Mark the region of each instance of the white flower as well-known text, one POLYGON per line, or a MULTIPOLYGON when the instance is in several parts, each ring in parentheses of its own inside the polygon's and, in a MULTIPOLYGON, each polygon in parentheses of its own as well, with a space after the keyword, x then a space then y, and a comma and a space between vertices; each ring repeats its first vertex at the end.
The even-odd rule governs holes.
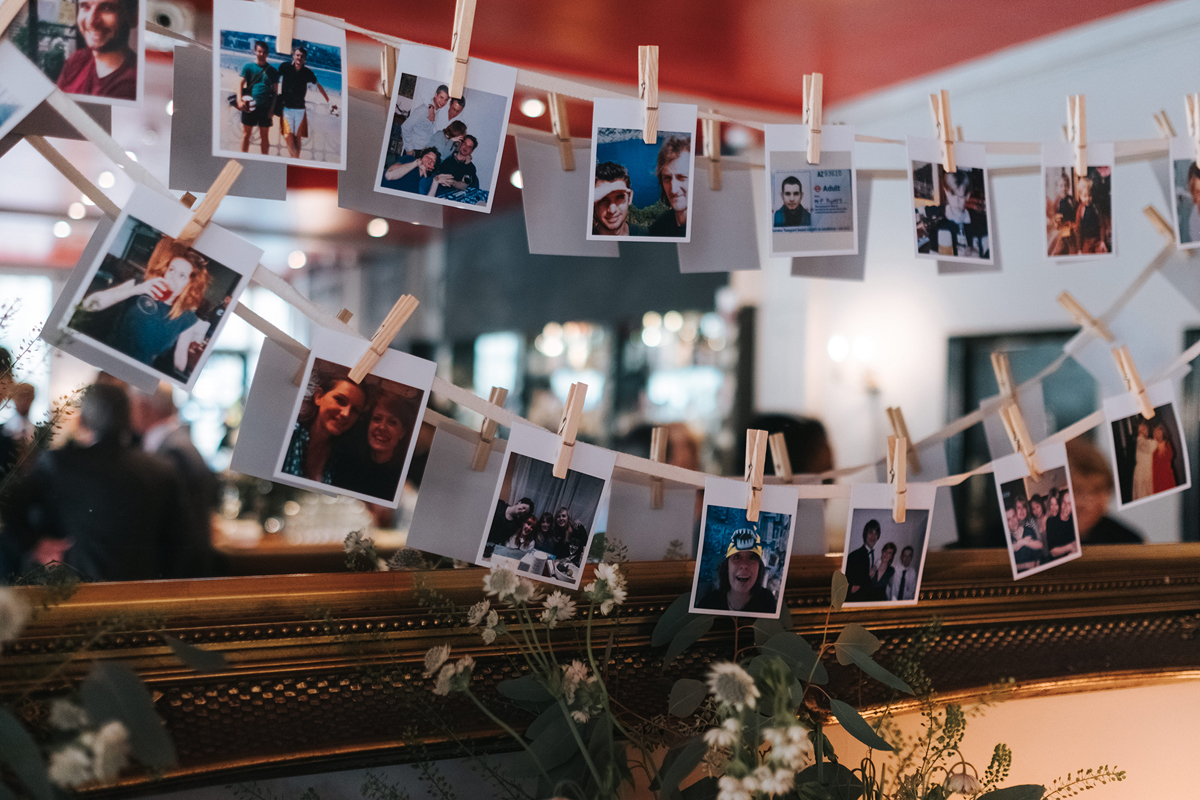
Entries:
POLYGON ((54 784, 63 788, 71 788, 87 782, 93 779, 93 774, 91 760, 87 752, 80 748, 72 745, 56 751, 51 754, 48 770, 49 779, 54 784))
POLYGON ((579 685, 588 678, 588 671, 587 666, 578 660, 573 660, 569 666, 563 666, 564 673, 562 685, 564 696, 568 704, 573 703, 575 696, 575 692, 579 685))
POLYGON ((972 796, 978 794, 981 788, 979 780, 975 777, 969 774, 965 771, 949 774, 944 785, 947 791, 952 794, 960 794, 972 796))
POLYGON ((792 774, 784 770, 772 771, 769 767, 760 766, 753 772, 753 779, 757 782, 758 790, 770 796, 784 794, 790 791, 792 787, 792 774))
POLYGON ((374 542, 372 538, 366 535, 361 531, 352 531, 344 538, 344 549, 345 553, 351 555, 366 554, 368 548, 374 548, 374 542))
POLYGON ((490 606, 490 601, 485 599, 472 606, 468 613, 468 622, 470 626, 475 627, 480 625, 483 620, 487 617, 490 606))
POLYGON ((450 664, 446 664, 442 668, 436 679, 435 684, 432 690, 434 694, 444 696, 450 694, 450 682, 454 675, 454 665, 450 664))
POLYGON ((583 711, 579 710, 575 710, 571 712, 571 714, 574 720, 580 723, 585 723, 589 721, 590 715, 583 711))
POLYGON ((590 600, 600 604, 600 611, 602 615, 607 615, 613 610, 614 606, 623 604, 627 597, 627 593, 625 579, 616 564, 600 564, 596 566, 595 579, 584 587, 584 595, 590 600))
POLYGON ((100 728, 96 735, 92 745, 94 760, 93 768, 96 776, 100 781, 107 782, 115 780, 128 763, 131 746, 128 731, 121 722, 112 721, 100 728))
POLYGON ((520 576, 517 580, 517 586, 513 589, 510 601, 513 605, 532 604, 537 602, 540 598, 540 587, 532 581, 520 576))
POLYGON ((57 699, 51 703, 48 721, 53 728, 66 731, 77 730, 88 725, 88 718, 85 711, 77 705, 67 700, 57 699))
POLYGON ((504 602, 518 586, 518 579, 514 572, 505 568, 493 567, 484 578, 483 585, 485 592, 490 596, 496 596, 499 601, 504 602))
POLYGON ((25 627, 30 617, 31 609, 27 600, 13 589, 6 587, 0 587, 0 644, 17 638, 25 627))
POLYGON ((425 654, 423 675, 426 679, 432 677, 447 660, 451 649, 449 645, 440 645, 432 648, 425 654))
POLYGON ((732 747, 736 740, 736 734, 723 727, 713 728, 707 731, 704 736, 705 740, 709 747, 715 749, 728 748, 732 747))
POLYGON ((794 772, 802 770, 816 759, 811 741, 808 737, 808 732, 803 726, 795 725, 786 729, 778 728, 767 728, 762 731, 763 740, 771 745, 770 758, 771 762, 784 766, 794 772))
POLYGON ((545 609, 541 616, 541 621, 551 629, 559 622, 570 619, 575 616, 576 604, 566 594, 557 590, 544 600, 545 609))
POLYGON ((719 788, 718 800, 752 800, 751 793, 744 788, 741 780, 730 776, 722 776, 719 780, 718 784, 719 788))
POLYGON ((754 707, 755 701, 760 695, 752 677, 741 667, 733 663, 723 662, 714 665, 708 677, 708 685, 712 694, 720 703, 724 703, 738 710, 754 707))
POLYGON ((498 612, 494 609, 488 612, 485 628, 480 631, 485 644, 489 644, 493 643, 499 633, 505 632, 499 621, 498 612))
POLYGON ((453 664, 445 664, 438 675, 433 691, 436 695, 447 695, 453 692, 462 692, 467 690, 472 676, 474 661, 471 656, 465 656, 453 664))
POLYGON ((481 632, 481 636, 485 644, 492 644, 495 640, 497 636, 496 631, 492 628, 484 628, 481 632))

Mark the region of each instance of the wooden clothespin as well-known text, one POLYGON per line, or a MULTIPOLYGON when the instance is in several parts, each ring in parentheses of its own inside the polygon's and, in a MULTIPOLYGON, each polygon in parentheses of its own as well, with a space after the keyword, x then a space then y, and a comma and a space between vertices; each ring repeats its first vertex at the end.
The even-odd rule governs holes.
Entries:
POLYGON ((647 144, 653 144, 657 143, 658 127, 658 66, 659 48, 655 45, 639 46, 639 98, 643 100, 645 115, 643 133, 643 141, 647 144))
POLYGON ((559 144, 562 167, 564 171, 574 171, 575 167, 574 149, 569 127, 565 96, 555 93, 549 93, 548 102, 552 131, 559 144))
POLYGON ((720 144, 721 140, 720 131, 720 121, 711 119, 703 119, 701 123, 703 138, 703 155, 709 159, 710 188, 715 191, 721 190, 722 177, 720 144))
POLYGON ((560 439, 558 452, 552 473, 555 478, 566 479, 569 470, 583 409, 587 389, 587 385, 582 383, 574 383, 570 388, 560 424, 558 434, 560 439))
MULTIPOLYGON (((495 434, 499 424, 496 420, 485 417, 481 426, 480 439, 476 447, 471 466, 472 471, 482 471, 486 468, 492 449, 495 434)), ((487 401, 492 405, 502 407, 507 397, 508 389, 501 387, 492 387, 487 401)))
POLYGON ((1185 105, 1187 128, 1189 136, 1194 141, 1195 153, 1200 158, 1200 93, 1196 94, 1189 94, 1185 96, 1185 105))
POLYGON ((218 207, 242 171, 242 165, 234 160, 228 160, 200 203, 195 209, 192 217, 177 240, 182 245, 191 247, 204 231, 218 207))
MULTIPOLYGON (((650 452, 650 460, 656 463, 666 463, 668 439, 666 427, 654 427, 652 430, 650 452)), ((662 509, 664 504, 665 492, 663 479, 658 477, 651 477, 651 508, 655 510, 662 509)))
POLYGON ((823 73, 813 73, 803 75, 802 122, 808 125, 810 131, 807 152, 807 163, 812 164, 819 164, 821 151, 821 133, 823 109, 823 73))
POLYGON ((1153 205, 1148 205, 1143 210, 1144 213, 1158 231, 1161 234, 1173 242, 1175 238, 1175 234, 1171 225, 1159 211, 1153 205))
POLYGON ((1155 411, 1127 345, 1122 345, 1113 349, 1114 359, 1129 391, 1134 394, 1142 417, 1148 420, 1155 416, 1155 411))
POLYGON ((930 94, 930 103, 936 135, 940 143, 943 169, 948 173, 957 171, 954 148, 954 127, 952 123, 949 100, 949 94, 947 90, 940 90, 939 94, 930 94))
POLYGON ((276 53, 291 55, 292 43, 295 27, 295 0, 280 0, 280 24, 279 33, 276 44, 276 53))
POLYGON ((1176 132, 1165 109, 1154 114, 1153 118, 1158 127, 1163 138, 1171 139, 1176 137, 1176 132))
POLYGON ((183 194, 180 198, 180 201, 186 208, 191 209, 194 205, 197 199, 198 198, 189 191, 183 194))
POLYGON ((392 341, 419 304, 417 298, 406 294, 399 298, 372 337, 367 351, 349 373, 349 380, 359 384, 372 370, 389 348, 392 341))
MULTIPOLYGON (((301 386, 304 380, 307 364, 307 357, 301 359, 301 362, 292 379, 292 384, 297 387, 301 386)), ((344 323, 349 323, 353 317, 353 313, 343 307, 336 316, 338 320, 344 323)))
POLYGON ((396 76, 397 64, 397 52, 395 48, 385 44, 381 53, 381 83, 382 81, 381 93, 386 97, 390 98, 393 90, 396 76))
POLYGON ((1037 479, 1042 473, 1035 445, 1032 440, 1019 405, 1015 383, 1012 376, 1010 361, 1006 353, 997 351, 991 354, 992 365, 999 386, 1002 399, 999 415, 1014 450, 1024 458, 1031 477, 1037 479))
POLYGON ((888 436, 887 463, 888 483, 892 488, 892 510, 894 522, 900 523, 906 522, 907 464, 908 441, 906 437, 888 436))
POLYGON ((4 0, 0 5, 0 33, 4 32, 9 26, 15 18, 17 14, 25 4, 27 0, 4 0))
POLYGON ((1083 328, 1087 329, 1106 341, 1111 342, 1115 339, 1112 334, 1102 321, 1094 317, 1067 291, 1063 291, 1058 295, 1057 300, 1064 308, 1076 324, 1083 328))
POLYGON ((460 99, 463 97, 468 65, 470 44, 473 28, 476 0, 457 0, 453 33, 451 47, 454 59, 454 64, 450 87, 450 98, 460 99))
POLYGON ((886 412, 894 437, 907 441, 907 459, 908 469, 914 474, 921 474, 921 465, 916 448, 911 445, 912 440, 909 434, 903 414, 899 407, 887 407, 886 412))
POLYGON ((786 482, 791 483, 793 479, 793 473, 784 433, 778 432, 767 437, 775 474, 786 482))
POLYGON ((1074 168, 1077 176, 1086 176, 1088 168, 1087 149, 1087 135, 1085 95, 1070 95, 1067 99, 1067 140, 1074 146, 1075 161, 1074 168))
POLYGON ((748 429, 747 434, 745 472, 745 479, 749 488, 746 516, 748 522, 757 522, 760 516, 765 461, 769 438, 766 431, 753 429, 748 429))

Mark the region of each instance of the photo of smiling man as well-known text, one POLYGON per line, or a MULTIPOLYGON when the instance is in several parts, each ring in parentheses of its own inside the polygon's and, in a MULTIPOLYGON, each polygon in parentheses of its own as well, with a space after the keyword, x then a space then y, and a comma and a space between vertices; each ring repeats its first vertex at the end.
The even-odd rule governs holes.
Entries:
POLYGON ((20 12, 6 34, 63 92, 94 102, 113 104, 132 104, 138 101, 142 60, 138 35, 144 15, 143 0, 39 0, 33 13, 28 6, 20 12))
POLYGON ((629 205, 632 198, 631 182, 626 168, 614 162, 605 162, 597 165, 594 186, 593 198, 594 202, 592 231, 595 236, 647 236, 647 227, 640 225, 630 225, 628 218, 629 205))

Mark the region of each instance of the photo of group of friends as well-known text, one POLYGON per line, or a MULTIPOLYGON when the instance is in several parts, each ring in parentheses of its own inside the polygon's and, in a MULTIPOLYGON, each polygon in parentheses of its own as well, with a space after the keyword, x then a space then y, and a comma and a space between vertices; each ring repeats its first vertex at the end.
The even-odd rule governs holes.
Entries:
POLYGON ((413 441, 424 406, 425 390, 372 374, 357 384, 349 378, 350 366, 314 357, 290 437, 281 458, 279 472, 314 484, 339 488, 354 496, 391 504, 396 501, 406 472, 413 441))
POLYGON ((788 503, 786 487, 768 486, 763 488, 762 505, 756 522, 747 519, 745 482, 722 478, 710 478, 706 481, 700 538, 689 611, 693 613, 766 618, 779 616, 794 530, 795 497, 794 490, 788 503))
POLYGON ((1105 409, 1112 437, 1112 454, 1116 480, 1118 507, 1123 508, 1184 490, 1190 486, 1190 467, 1182 436, 1182 427, 1170 384, 1164 383, 1148 387, 1147 392, 1154 409, 1154 417, 1147 419, 1136 408, 1136 402, 1131 394, 1105 400, 1105 409))
POLYGON ((489 211, 507 128, 507 123, 515 81, 515 69, 472 59, 467 82, 460 97, 452 97, 449 84, 451 57, 448 52, 415 45, 403 45, 398 52, 398 74, 391 96, 391 114, 375 181, 375 191, 480 211, 489 211))
POLYGON ((169 236, 143 220, 127 214, 100 261, 93 268, 81 296, 63 326, 73 334, 84 336, 176 385, 189 386, 200 361, 207 354, 243 278, 240 273, 169 236))
POLYGON ((494 511, 487 525, 476 563, 491 566, 505 566, 522 575, 544 581, 575 586, 580 580, 597 516, 607 483, 603 477, 568 469, 565 479, 553 477, 553 462, 520 453, 510 453, 497 488, 494 511))
POLYGON ((1030 467, 1023 456, 1015 453, 996 460, 993 465, 994 475, 1014 580, 1060 565, 1082 555, 1076 519, 1065 445, 1058 442, 1039 446, 1036 451, 1039 474, 1031 476, 1030 467))
POLYGON ((1047 249, 1047 255, 1054 259, 1114 254, 1111 205, 1112 166, 1089 166, 1086 175, 1081 175, 1069 166, 1048 166, 1044 169, 1047 249))
POLYGON ((63 92, 86 102, 116 105, 133 105, 141 99, 144 54, 140 33, 145 13, 144 0, 37 0, 25 4, 5 32, 5 37, 10 40, 63 92))
POLYGON ((1174 200, 1171 204, 1174 215, 1178 244, 1185 248, 1200 247, 1200 169, 1197 165, 1194 142, 1187 139, 1172 139, 1170 147, 1172 182, 1174 193, 1174 200))
POLYGON ((297 20, 297 37, 293 37, 287 53, 277 53, 278 14, 272 23, 270 9, 244 0, 217 0, 214 7, 214 40, 220 43, 214 58, 214 155, 280 162, 337 169, 345 167, 345 119, 342 113, 345 70, 345 32, 307 19, 297 20), (301 33, 313 38, 298 38, 301 33))

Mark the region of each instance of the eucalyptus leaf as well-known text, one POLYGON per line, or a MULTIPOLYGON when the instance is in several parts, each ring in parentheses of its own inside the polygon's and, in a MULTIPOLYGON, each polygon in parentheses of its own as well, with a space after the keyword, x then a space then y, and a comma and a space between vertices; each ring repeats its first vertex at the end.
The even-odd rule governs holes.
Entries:
POLYGON ((665 645, 673 639, 676 634, 687 623, 687 617, 692 616, 688 611, 690 604, 690 594, 683 594, 671 603, 657 622, 651 636, 651 645, 657 647, 665 645))
POLYGON ((526 737, 530 739, 536 738, 552 722, 561 718, 561 712, 556 703, 544 709, 529 727, 526 731, 526 737))
POLYGON ((680 797, 679 788, 679 783, 690 774, 700 764, 708 750, 708 746, 702 737, 697 736, 688 740, 683 744, 669 752, 664 759, 661 774, 661 787, 660 797, 666 800, 675 800, 680 797))
POLYGON ((690 717, 703 702, 708 693, 706 684, 698 680, 685 678, 676 681, 671 690, 669 697, 669 713, 678 717, 690 717))
POLYGON ((80 688, 82 704, 90 719, 99 726, 114 719, 122 722, 129 733, 131 747, 138 760, 152 770, 164 770, 174 765, 177 759, 175 747, 155 709, 151 695, 142 681, 133 671, 124 665, 110 662, 102 662, 96 664, 80 688))
POLYGON ((687 615, 692 618, 676 633, 669 646, 663 660, 664 669, 685 650, 700 639, 712 629, 716 617, 708 615, 687 615))
POLYGON ((835 716, 846 732, 862 743, 873 749, 889 752, 893 751, 893 747, 878 735, 853 707, 842 701, 835 699, 831 699, 831 709, 835 716))
POLYGON ((688 786, 680 791, 680 796, 682 800, 716 800, 719 793, 719 782, 716 777, 706 776, 688 786))
POLYGON ((816 652, 803 637, 791 632, 784 632, 774 636, 762 646, 763 654, 777 655, 792 667, 797 678, 808 682, 811 674, 811 683, 822 685, 828 682, 828 674, 824 666, 819 660, 816 652))
POLYGON ((858 800, 863 794, 864 788, 860 778, 845 766, 835 763, 823 764, 824 782, 817 782, 817 768, 814 764, 797 774, 795 780, 795 791, 798 797, 807 800, 858 800))
POLYGON ((579 751, 570 727, 571 723, 565 716, 561 706, 557 706, 559 713, 559 718, 548 725, 544 731, 530 743, 530 749, 537 755, 545 769, 551 770, 567 761, 579 751))
POLYGON ((840 572, 834 572, 832 576, 831 587, 831 606, 836 611, 840 611, 847 596, 849 585, 848 579, 844 573, 840 572))
POLYGON ((532 675, 527 674, 515 679, 501 681, 496 687, 498 692, 505 697, 518 701, 538 703, 554 700, 542 684, 532 675))
POLYGON ((848 654, 850 650, 855 650, 869 657, 881 647, 881 641, 862 626, 856 623, 850 623, 844 627, 835 643, 835 653, 840 664, 848 665, 854 662, 848 654))
POLYGON ((905 682, 881 666, 869 656, 854 648, 849 648, 845 652, 852 662, 860 668, 863 672, 890 687, 897 690, 911 695, 915 694, 911 687, 905 682))
POLYGON ((20 781, 29 795, 37 800, 54 800, 54 791, 47 775, 46 768, 37 745, 27 731, 8 710, 0 707, 0 763, 6 764, 20 781))
POLYGON ((1045 787, 1041 785, 1025 784, 996 789, 978 796, 977 800, 1042 800, 1045 794, 1045 787))
POLYGON ((219 672, 227 669, 228 665, 225 655, 219 651, 205 650, 182 641, 160 631, 159 636, 170 648, 175 656, 186 666, 199 673, 219 672))
POLYGON ((756 620, 753 625, 754 633, 754 640, 756 645, 760 646, 764 644, 774 636, 784 632, 784 627, 778 619, 768 618, 756 620))

